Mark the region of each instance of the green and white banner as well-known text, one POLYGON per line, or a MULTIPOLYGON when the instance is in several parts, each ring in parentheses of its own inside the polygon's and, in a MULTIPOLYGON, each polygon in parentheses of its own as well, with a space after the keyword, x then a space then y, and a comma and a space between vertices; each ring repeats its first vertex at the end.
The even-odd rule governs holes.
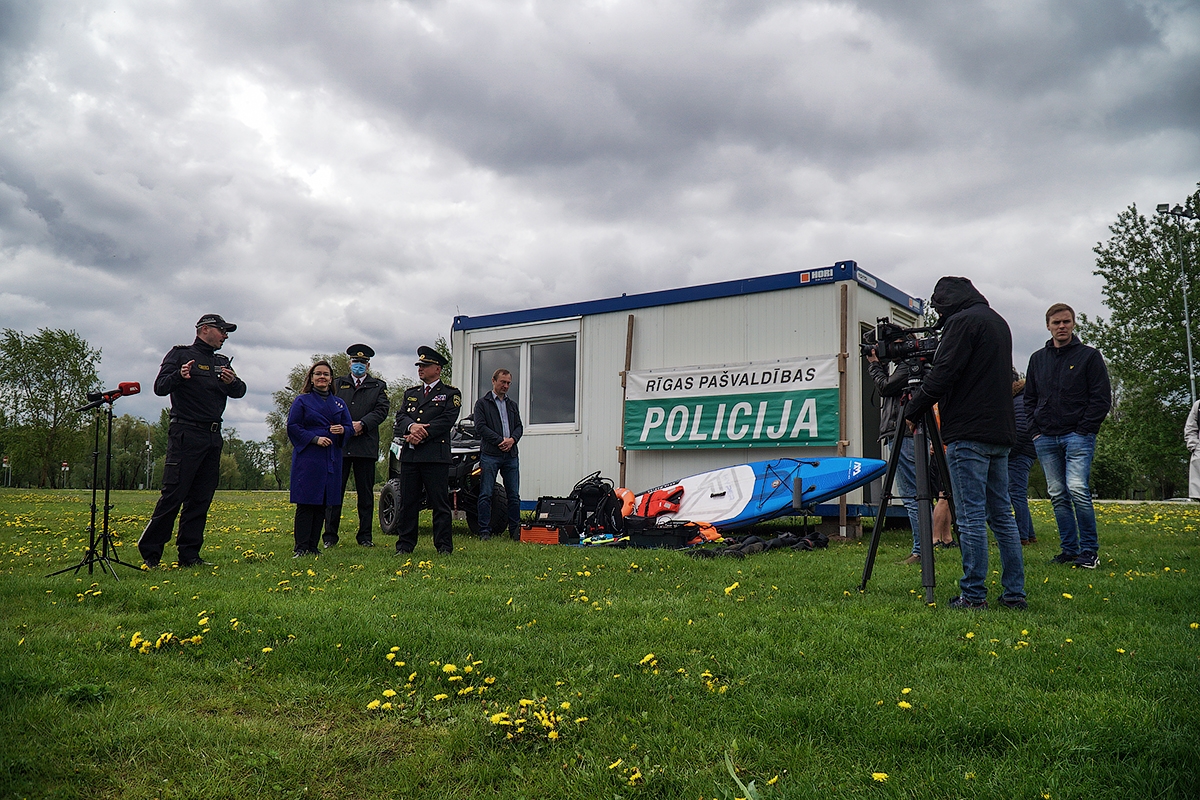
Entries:
POLYGON ((628 372, 626 386, 624 445, 626 449, 737 448, 759 447, 836 446, 839 432, 839 399, 836 355, 765 362, 628 372))

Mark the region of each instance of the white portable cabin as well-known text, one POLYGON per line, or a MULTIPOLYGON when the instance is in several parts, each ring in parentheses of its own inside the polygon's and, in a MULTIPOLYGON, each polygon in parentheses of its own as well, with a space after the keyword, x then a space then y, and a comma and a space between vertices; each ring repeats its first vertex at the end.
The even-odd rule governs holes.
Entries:
MULTIPOLYGON (((514 374, 510 395, 517 401, 525 428, 519 445, 522 509, 532 509, 540 496, 566 496, 579 479, 595 471, 637 492, 710 469, 779 457, 862 456, 880 458, 878 400, 859 354, 860 335, 884 315, 903 327, 917 325, 924 304, 846 260, 833 265, 795 272, 511 312, 454 318, 451 340, 455 382, 464 395, 464 417, 490 388, 493 370, 504 367, 514 374), (698 384, 769 382, 822 374, 820 426, 810 399, 806 416, 755 399, 738 404, 738 391, 766 391, 762 386, 716 390, 723 396, 711 399, 698 384), (647 411, 647 389, 690 388, 647 411)), ((817 515, 856 517, 866 514, 871 492, 853 491, 842 504, 818 505, 817 515)))

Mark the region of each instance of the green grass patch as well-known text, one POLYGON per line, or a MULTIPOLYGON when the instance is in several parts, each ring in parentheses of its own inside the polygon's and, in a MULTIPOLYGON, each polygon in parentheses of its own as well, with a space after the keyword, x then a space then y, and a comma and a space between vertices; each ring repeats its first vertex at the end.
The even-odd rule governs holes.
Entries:
MULTIPOLYGON (((1058 542, 1048 502, 1033 502, 1040 544, 1025 550, 1029 611, 957 612, 945 607, 960 573, 957 551, 938 551, 936 608, 924 607, 919 568, 896 564, 908 551, 908 531, 887 531, 868 591, 857 592, 867 545, 844 542, 816 552, 773 551, 741 560, 697 560, 677 552, 551 547, 472 539, 457 525, 454 556, 435 556, 425 517, 417 552, 398 558, 381 534, 372 550, 345 543, 317 559, 291 559, 291 505, 278 493, 217 493, 202 554, 215 565, 194 569, 46 574, 79 561, 86 543, 91 493, 0 491, 0 797, 97 798, 369 797, 648 798, 818 797, 1192 798, 1200 795, 1200 599, 1196 579, 1200 509, 1183 504, 1100 506, 1101 569, 1089 571, 1048 564, 1058 542)), ((113 527, 122 557, 138 562, 135 544, 157 497, 147 492, 114 493, 113 527)))

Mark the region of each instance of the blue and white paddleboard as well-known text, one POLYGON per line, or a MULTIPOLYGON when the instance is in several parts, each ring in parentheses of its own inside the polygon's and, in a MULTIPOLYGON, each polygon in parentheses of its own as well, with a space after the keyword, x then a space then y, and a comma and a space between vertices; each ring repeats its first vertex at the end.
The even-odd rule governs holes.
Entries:
POLYGON ((646 491, 636 497, 638 508, 644 496, 656 491, 683 488, 679 510, 660 515, 659 519, 706 522, 721 530, 732 530, 793 513, 793 483, 798 477, 802 482, 801 503, 810 506, 841 495, 866 484, 886 471, 887 463, 881 460, 840 457, 803 459, 784 458, 731 466, 687 477, 646 491))

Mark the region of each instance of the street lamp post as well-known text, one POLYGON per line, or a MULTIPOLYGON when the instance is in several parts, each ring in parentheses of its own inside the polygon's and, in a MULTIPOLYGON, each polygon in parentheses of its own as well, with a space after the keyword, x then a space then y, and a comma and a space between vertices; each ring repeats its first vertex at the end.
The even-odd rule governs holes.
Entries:
POLYGON ((1196 402, 1196 385, 1193 360, 1188 301, 1188 284, 1186 264, 1186 252, 1183 246, 1182 232, 1183 228, 1182 219, 1199 220, 1200 215, 1177 204, 1172 209, 1169 204, 1157 204, 1156 211, 1161 214, 1168 214, 1177 218, 1177 233, 1181 262, 1181 281, 1184 311, 1184 321, 1187 352, 1190 392, 1190 406, 1196 402))
POLYGON ((149 490, 153 487, 151 486, 152 476, 152 444, 150 440, 146 440, 146 453, 147 457, 146 468, 146 489, 149 490))

